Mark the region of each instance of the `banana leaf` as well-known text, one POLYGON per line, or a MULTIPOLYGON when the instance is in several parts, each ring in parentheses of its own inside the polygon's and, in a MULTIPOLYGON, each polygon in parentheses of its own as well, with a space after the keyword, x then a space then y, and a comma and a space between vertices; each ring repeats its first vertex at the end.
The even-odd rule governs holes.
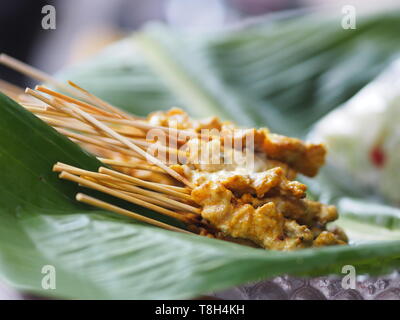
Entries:
MULTIPOLYGON (((0 177, 0 279, 18 288, 43 295, 68 298, 129 299, 168 299, 187 298, 286 273, 309 276, 341 272, 343 265, 354 265, 358 273, 383 273, 400 266, 400 230, 392 212, 385 224, 375 223, 376 217, 362 220, 343 218, 339 222, 352 237, 352 245, 308 249, 291 252, 277 252, 262 250, 193 235, 180 234, 152 227, 77 203, 73 198, 78 191, 90 192, 71 183, 59 180, 51 170, 54 163, 60 161, 94 171, 99 165, 97 160, 5 96, 0 95, 0 162, 2 166, 0 177), (41 271, 46 264, 56 268, 56 289, 44 290, 40 284, 44 276, 41 271)), ((112 46, 90 61, 64 72, 60 77, 73 80, 105 99, 136 114, 141 114, 175 105, 186 108, 196 116, 218 115, 246 125, 269 125, 283 132, 289 130, 300 136, 316 118, 357 90, 373 74, 347 78, 345 74, 339 88, 326 80, 347 66, 331 58, 340 52, 350 66, 358 51, 358 43, 369 40, 360 36, 365 32, 357 31, 345 36, 330 22, 295 16, 290 24, 286 19, 273 19, 268 23, 246 26, 246 31, 229 31, 216 37, 192 38, 155 24, 141 32, 112 46), (289 77, 293 90, 284 91, 285 83, 278 83, 282 73, 294 72, 297 66, 300 70, 297 77, 289 77), (332 95, 326 102, 315 98, 312 93, 316 87, 324 88, 332 95), (288 46, 288 58, 281 59, 274 50, 288 46), (307 52, 295 49, 302 44, 293 39, 307 39, 307 52), (318 43, 322 40, 330 42, 315 49, 311 39, 318 43), (318 29, 324 36, 307 38, 318 29), (241 75, 235 68, 249 71, 241 75), (303 110, 291 115, 300 105, 303 110), (328 41, 332 32, 336 40, 328 41), (281 36, 285 30, 288 38, 281 36), (310 116, 299 117, 304 112, 310 116), (310 73, 302 72, 311 68, 310 73)), ((380 30, 377 22, 387 19, 397 21, 400 17, 391 14, 368 19, 365 27, 380 30)), ((393 56, 393 48, 370 45, 386 62, 393 56)), ((155 213, 107 198, 114 203, 157 219, 162 219, 155 213)), ((368 54, 365 61, 354 66, 359 73, 372 58, 368 54)))
MULTIPOLYGON (((73 197, 80 188, 72 183, 59 180, 51 168, 57 160, 94 170, 99 166, 98 161, 13 101, 0 95, 0 162, 2 166, 0 194, 0 276, 2 280, 18 288, 44 295, 67 298, 130 299, 165 299, 186 298, 284 273, 311 275, 330 273, 340 273, 343 265, 353 264, 359 272, 384 272, 400 265, 400 248, 399 243, 400 231, 385 234, 384 241, 353 246, 340 246, 318 249, 308 249, 295 252, 276 252, 250 248, 194 235, 180 234, 151 227, 103 211, 95 210, 76 202, 73 197), (54 266, 56 271, 56 290, 46 290, 41 287, 42 268, 47 265, 54 266)), ((383 228, 375 227, 382 232, 387 232, 383 228)))

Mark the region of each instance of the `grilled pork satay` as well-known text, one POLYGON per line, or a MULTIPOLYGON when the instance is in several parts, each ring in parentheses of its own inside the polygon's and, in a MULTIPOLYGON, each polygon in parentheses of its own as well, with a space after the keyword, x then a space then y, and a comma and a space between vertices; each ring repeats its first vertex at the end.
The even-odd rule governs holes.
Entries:
MULTIPOLYGON (((198 135, 202 128, 209 128, 225 130, 232 124, 219 122, 216 118, 201 122, 190 119, 186 114, 179 110, 175 109, 166 113, 158 112, 149 117, 148 122, 158 126, 181 128, 187 132, 185 164, 176 164, 169 167, 179 175, 186 178, 194 187, 191 193, 191 202, 200 206, 200 217, 189 223, 189 228, 199 234, 204 236, 244 243, 249 241, 263 248, 277 250, 290 250, 314 246, 342 244, 347 242, 340 231, 332 232, 327 230, 326 224, 337 218, 336 208, 305 199, 306 185, 294 180, 297 171, 310 175, 314 175, 322 163, 325 153, 323 146, 306 144, 299 140, 270 134, 266 129, 239 130, 232 138, 245 140, 246 135, 252 134, 255 146, 254 163, 250 167, 240 161, 226 163, 227 154, 238 160, 245 151, 246 144, 242 149, 229 148, 217 138, 198 135), (201 151, 205 151, 211 158, 201 158, 201 151)), ((121 167, 113 167, 133 177, 166 185, 182 185, 165 172, 155 172, 156 170, 121 167)), ((111 164, 121 161, 132 162, 135 157, 124 149, 122 155, 118 149, 109 150, 91 146, 91 150, 102 157, 108 157, 111 164)), ((144 159, 135 158, 137 165, 146 163, 144 159)))
MULTIPOLYGON (((5 55, 0 55, 0 62, 70 94, 66 95, 38 85, 35 90, 27 89, 25 96, 40 100, 22 99, 20 94, 10 93, 22 105, 58 131, 97 156, 106 164, 112 166, 114 170, 102 167, 96 173, 59 163, 52 169, 60 173, 60 177, 149 209, 184 223, 190 231, 205 236, 276 250, 288 250, 316 246, 343 244, 347 242, 346 234, 338 228, 328 230, 327 224, 337 218, 337 208, 306 199, 306 185, 294 180, 298 172, 313 177, 324 163, 326 150, 322 144, 309 144, 297 139, 270 133, 268 129, 240 129, 231 122, 222 121, 215 117, 202 120, 191 119, 184 111, 175 108, 165 112, 155 112, 144 118, 127 114, 69 81, 68 86, 39 71, 5 55), (250 168, 239 161, 228 162, 230 156, 243 155, 254 146, 254 164, 250 168), (217 150, 212 159, 196 161, 197 154, 191 152, 191 145, 201 150, 217 150), (167 135, 161 143, 148 136, 151 129, 161 130, 167 135), (171 154, 182 156, 174 165, 156 157, 171 154), (161 145, 156 155, 145 149, 152 145, 161 145), (223 160, 215 162, 206 160, 223 160)), ((82 194, 77 194, 77 200, 124 215, 170 230, 184 232, 189 231, 168 225, 82 194)))
POLYGON ((223 232, 237 238, 249 239, 260 246, 269 249, 284 250, 288 250, 300 248, 307 246, 312 243, 313 237, 312 232, 305 226, 300 226, 293 220, 285 219, 283 215, 277 210, 273 202, 269 202, 257 208, 249 204, 242 204, 234 203, 234 196, 230 190, 217 183, 207 182, 192 191, 192 198, 198 203, 202 205, 202 216, 223 232))
POLYGON ((193 200, 202 206, 202 216, 223 232, 231 236, 251 240, 266 249, 289 250, 313 246, 344 244, 347 240, 342 236, 326 230, 326 223, 335 220, 337 216, 336 211, 333 206, 325 206, 318 203, 311 203, 307 200, 297 198, 297 211, 294 215, 287 207, 287 200, 278 197, 274 198, 257 199, 248 194, 244 195, 238 200, 232 192, 221 184, 209 181, 192 190, 193 200))
MULTIPOLYGON (((187 178, 195 187, 191 194, 192 201, 201 207, 201 222, 190 225, 192 229, 204 236, 244 243, 249 241, 263 248, 277 250, 290 250, 314 246, 343 244, 347 241, 340 231, 332 232, 327 230, 326 224, 337 219, 336 208, 305 199, 306 185, 294 180, 298 171, 312 176, 322 163, 325 153, 323 146, 306 144, 299 140, 270 134, 266 129, 250 129, 237 131, 232 139, 241 139, 245 142, 244 137, 249 134, 253 134, 255 149, 253 166, 250 168, 240 162, 224 163, 227 151, 235 155, 243 153, 243 149, 228 149, 218 138, 205 139, 197 135, 201 128, 211 128, 225 130, 232 124, 219 122, 216 118, 201 122, 190 119, 187 114, 177 109, 166 112, 157 112, 149 117, 148 122, 158 126, 178 128, 193 133, 186 142, 188 155, 185 164, 176 164, 169 167, 179 174, 187 178), (217 150, 216 159, 202 159, 199 152, 217 150)), ((127 168, 117 168, 122 172, 146 180, 178 185, 175 179, 166 180, 159 177, 170 177, 166 174, 127 168)), ((115 160, 129 161, 130 155, 121 155, 112 151, 104 150, 99 154, 115 160)))

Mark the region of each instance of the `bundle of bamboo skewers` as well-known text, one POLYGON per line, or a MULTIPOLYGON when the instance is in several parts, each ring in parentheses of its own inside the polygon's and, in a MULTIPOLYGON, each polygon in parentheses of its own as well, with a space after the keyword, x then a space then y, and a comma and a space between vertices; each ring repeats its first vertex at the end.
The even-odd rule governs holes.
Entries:
MULTIPOLYGON (((59 178, 75 182, 82 186, 105 193, 181 221, 187 225, 187 230, 175 227, 122 208, 81 193, 75 195, 78 201, 121 214, 165 229, 214 237, 221 237, 217 230, 201 217, 201 210, 192 200, 190 194, 193 185, 183 176, 173 170, 165 163, 145 150, 155 142, 146 140, 146 132, 153 129, 162 130, 170 140, 176 139, 176 135, 193 138, 194 132, 174 128, 151 125, 142 118, 128 114, 93 95, 70 81, 66 85, 57 81, 52 77, 5 54, 0 54, 0 62, 16 70, 41 82, 45 82, 58 89, 71 95, 67 96, 41 85, 36 86, 34 91, 28 87, 25 91, 4 81, 0 83, 0 90, 59 132, 88 150, 101 150, 106 154, 112 154, 111 158, 98 157, 99 161, 112 168, 100 167, 96 173, 61 163, 54 164, 53 171, 60 173, 59 178), (154 182, 142 178, 144 172, 149 172, 174 179, 180 186, 154 182), (136 171, 142 173, 135 176, 136 171), (128 168, 129 174, 124 173, 128 168)), ((183 151, 165 145, 158 148, 168 154, 173 153, 186 157, 183 151)))

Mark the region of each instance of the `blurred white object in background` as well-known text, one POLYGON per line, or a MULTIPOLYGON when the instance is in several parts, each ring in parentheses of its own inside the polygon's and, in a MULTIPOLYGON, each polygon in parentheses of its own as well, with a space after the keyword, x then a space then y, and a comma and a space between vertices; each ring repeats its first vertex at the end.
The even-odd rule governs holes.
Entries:
POLYGON ((226 8, 221 0, 204 0, 200 1, 188 0, 168 0, 165 7, 166 20, 171 25, 185 30, 196 31, 215 31, 216 29, 224 24, 226 13, 226 8))
POLYGON ((326 142, 328 149, 328 164, 348 177, 350 181, 371 190, 386 199, 396 204, 400 204, 400 75, 400 59, 391 64, 387 70, 364 88, 346 103, 330 113, 317 123, 310 135, 312 140, 326 142))

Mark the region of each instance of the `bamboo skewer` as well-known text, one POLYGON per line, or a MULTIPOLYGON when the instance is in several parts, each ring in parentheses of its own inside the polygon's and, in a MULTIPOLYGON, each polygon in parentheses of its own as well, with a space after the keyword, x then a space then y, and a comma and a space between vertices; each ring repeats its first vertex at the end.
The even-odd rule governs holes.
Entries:
MULTIPOLYGON (((93 181, 97 182, 105 186, 115 190, 124 194, 128 196, 142 200, 162 207, 167 208, 174 210, 178 210, 180 209, 174 206, 170 203, 159 200, 146 196, 129 192, 125 188, 121 189, 112 183, 105 182, 104 180, 100 181, 93 181)), ((199 235, 201 230, 208 230, 208 233, 214 228, 206 222, 201 220, 201 216, 197 214, 191 213, 180 212, 188 221, 183 221, 189 226, 191 231, 196 231, 199 235)), ((88 178, 90 182, 92 178, 88 178)))
MULTIPOLYGON (((58 110, 61 108, 62 112, 69 114, 73 119, 81 120, 79 121, 84 122, 79 126, 70 122, 71 123, 66 123, 59 120, 46 117, 38 116, 43 120, 49 124, 54 126, 67 128, 95 135, 103 134, 95 129, 97 128, 87 124, 88 122, 78 114, 73 111, 66 108, 56 101, 51 101, 37 92, 28 88, 27 88, 25 92, 29 94, 44 102, 58 110)), ((118 148, 118 152, 120 152, 132 155, 136 155, 138 153, 131 153, 136 151, 128 150, 122 143, 118 142, 119 144, 124 146, 125 148, 118 148)), ((85 139, 81 135, 79 140, 85 139)), ((95 142, 92 139, 91 143, 95 142)), ((98 139, 105 139, 102 137, 98 139)), ((79 108, 77 110, 81 111, 79 108)), ((89 143, 91 142, 85 141, 89 143)), ((141 154, 138 155, 142 156, 141 154)))
POLYGON ((148 189, 159 192, 189 201, 191 200, 191 196, 185 193, 167 187, 156 183, 144 181, 140 179, 136 178, 102 167, 99 168, 98 172, 93 172, 74 167, 63 163, 57 162, 53 167, 53 171, 58 172, 67 171, 79 175, 90 176, 94 178, 106 179, 108 177, 118 181, 127 182, 133 183, 135 185, 147 188, 148 189))
POLYGON ((113 113, 117 114, 122 117, 126 119, 129 119, 133 117, 129 115, 124 112, 118 108, 114 106, 113 106, 107 102, 92 94, 86 90, 82 88, 73 82, 68 80, 68 84, 74 88, 82 93, 89 101, 93 101, 95 104, 99 105, 104 108, 113 113))
POLYGON ((115 121, 115 123, 117 123, 131 125, 140 129, 142 129, 146 131, 153 130, 160 130, 169 134, 171 133, 176 134, 179 139, 179 136, 198 137, 198 134, 193 132, 180 129, 178 129, 170 127, 158 126, 149 124, 142 120, 124 120, 116 119, 114 120, 109 120, 111 121, 115 121))
MULTIPOLYGON (((46 105, 43 105, 31 103, 21 103, 21 105, 31 112, 48 116, 53 116, 62 118, 69 117, 67 113, 54 110, 53 108, 46 107, 46 105)), ((130 130, 125 130, 123 127, 115 129, 118 132, 129 136, 142 137, 146 137, 145 133, 141 130, 133 127, 127 127, 124 128, 129 128, 130 130), (135 129, 135 131, 131 130, 135 129)), ((97 114, 91 113, 96 119, 115 124, 119 124, 118 119, 111 118, 109 117, 101 116, 97 114)), ((90 110, 85 110, 88 111, 90 110)))
POLYGON ((3 88, 9 90, 7 91, 12 91, 16 95, 24 94, 24 90, 18 86, 1 79, 0 80, 0 88, 3 88))
MULTIPOLYGON (((122 187, 122 190, 125 190, 135 194, 139 194, 144 196, 153 197, 153 198, 169 204, 180 210, 184 210, 193 213, 200 214, 199 209, 190 205, 168 198, 164 195, 156 192, 143 189, 133 185, 129 184, 125 181, 109 175, 85 170, 77 168, 63 164, 59 163, 53 166, 53 171, 57 171, 60 172, 64 171, 82 176, 88 176, 96 179, 99 184, 105 180, 111 181, 111 183, 114 187, 116 185, 122 187)), ((106 184, 111 184, 109 183, 106 182, 106 184)))
POLYGON ((116 184, 120 186, 122 189, 136 194, 140 194, 145 196, 152 197, 163 202, 168 203, 176 208, 197 214, 200 214, 200 210, 197 208, 187 204, 168 198, 166 196, 156 192, 146 190, 126 183, 126 182, 117 181, 113 180, 111 184, 116 184))
POLYGON ((110 182, 106 181, 110 179, 101 180, 96 178, 98 183, 102 184, 113 189, 116 189, 122 192, 126 192, 128 194, 143 200, 159 205, 163 207, 168 207, 171 209, 183 211, 184 210, 191 213, 200 214, 199 209, 181 202, 168 198, 161 194, 136 187, 119 181, 113 180, 110 182))
POLYGON ((83 186, 105 193, 138 205, 149 209, 168 216, 182 221, 186 223, 190 223, 190 221, 183 215, 156 205, 147 202, 134 197, 135 196, 129 196, 119 191, 106 187, 102 185, 75 175, 69 173, 65 171, 62 171, 59 176, 62 180, 63 179, 75 182, 83 186))
POLYGON ((63 113, 61 113, 57 111, 55 111, 47 106, 42 106, 38 104, 29 104, 21 103, 22 106, 27 110, 35 114, 43 115, 48 116, 63 117, 67 116, 63 113))
POLYGON ((125 125, 133 127, 141 130, 147 132, 151 130, 159 130, 167 134, 166 137, 177 144, 180 142, 186 142, 188 137, 197 137, 197 134, 191 132, 185 133, 185 131, 180 129, 170 128, 172 127, 166 127, 151 125, 147 123, 143 120, 131 120, 111 118, 99 115, 96 115, 95 118, 102 121, 110 123, 125 125))
POLYGON ((127 210, 108 203, 86 195, 79 192, 76 196, 76 200, 93 206, 123 215, 128 217, 133 218, 139 221, 146 223, 165 229, 189 234, 193 234, 192 232, 169 225, 147 217, 145 217, 132 211, 127 210))
MULTIPOLYGON (((72 114, 71 110, 65 109, 65 105, 64 101, 54 98, 50 99, 44 96, 43 93, 33 90, 29 88, 26 88, 25 91, 26 94, 30 95, 44 103, 50 108, 54 109, 55 110, 61 115, 75 117, 77 117, 72 114)), ((98 114, 94 108, 89 108, 89 109, 84 106, 80 106, 80 108, 94 115, 98 115, 98 114)))
POLYGON ((164 193, 181 198, 188 201, 192 200, 190 195, 188 194, 179 192, 172 189, 166 188, 161 186, 161 185, 150 182, 144 181, 140 179, 103 167, 100 167, 98 171, 101 173, 109 175, 126 181, 137 185, 140 185, 147 188, 164 193))
MULTIPOLYGON (((128 150, 124 144, 114 139, 105 136, 99 135, 98 131, 97 131, 91 126, 85 125, 87 124, 71 121, 63 121, 59 119, 55 118, 51 118, 44 116, 37 116, 40 118, 50 124, 55 126, 68 128, 79 131, 90 135, 84 137, 90 137, 98 139, 106 144, 110 145, 114 145, 121 148, 128 150)), ((140 139, 132 138, 128 138, 129 140, 143 148, 149 147, 152 143, 140 139)))
POLYGON ((65 85, 55 80, 54 78, 47 74, 22 62, 3 53, 0 56, 0 63, 5 65, 15 70, 19 71, 19 72, 39 81, 45 83, 49 83, 63 90, 68 91, 72 94, 75 93, 65 85))
POLYGON ((121 161, 113 159, 98 158, 99 160, 105 164, 111 165, 113 166, 130 168, 135 169, 141 169, 150 171, 158 173, 165 173, 163 170, 158 167, 143 163, 138 163, 125 161, 121 161))
MULTIPOLYGON (((75 108, 75 106, 67 106, 57 101, 52 101, 43 96, 37 92, 28 88, 27 87, 26 92, 27 93, 46 103, 52 107, 56 109, 61 110, 60 114, 55 113, 54 115, 61 115, 61 113, 65 113, 87 124, 89 123, 93 128, 93 123, 84 119, 76 114, 76 112, 71 112, 67 107, 75 108)), ((91 133, 95 134, 98 133, 97 128, 87 130, 83 127, 81 131, 77 126, 70 127, 72 126, 69 124, 63 124, 57 120, 52 120, 47 117, 41 118, 51 125, 67 128, 80 131, 87 133, 91 133)), ((180 159, 186 159, 187 155, 185 151, 159 144, 156 149, 161 152, 170 154, 174 154, 180 157, 180 159)), ((189 183, 184 177, 178 178, 179 174, 170 169, 159 160, 148 153, 145 153, 148 155, 145 157, 150 157, 156 160, 160 163, 159 168, 161 165, 165 165, 162 168, 175 178, 182 181, 186 184, 188 184, 183 181, 185 180, 189 183)), ((122 135, 120 137, 128 139, 134 144, 149 148, 154 144, 148 142, 137 140, 136 141, 122 135)), ((108 117, 102 117, 98 115, 90 114, 94 119, 113 119, 108 117)), ((114 129, 108 128, 118 134, 121 133, 125 133, 124 130, 118 129, 114 129)), ((46 88, 38 87, 38 89, 43 89, 42 92, 48 93, 53 91, 46 88)), ((126 143, 119 141, 120 144, 126 146, 126 143)), ((85 109, 84 105, 80 105, 81 108, 85 109)), ((44 113, 47 111, 41 110, 40 113, 44 113)), ((80 108, 75 109, 84 112, 80 108)), ((114 139, 112 143, 116 143, 114 139)), ((122 121, 129 121, 127 120, 119 120, 122 121)), ((110 122, 116 122, 111 120, 110 122)), ((141 156, 145 156, 142 153, 141 156)))
MULTIPOLYGON (((86 108, 91 105, 82 103, 79 101, 60 94, 41 86, 37 86, 38 90, 45 93, 50 94, 58 98, 63 99, 67 101, 77 101, 73 103, 84 109, 87 109, 91 111, 95 111, 95 109, 86 108)), ((157 148, 160 152, 172 153, 177 155, 184 159, 186 158, 187 154, 183 151, 173 148, 167 147, 163 145, 158 145, 157 148)), ((27 88, 27 93, 31 94, 41 100, 49 104, 54 106, 55 108, 59 108, 64 109, 59 104, 57 105, 51 104, 50 100, 47 99, 40 95, 36 92, 27 88)), ((125 123, 123 122, 117 122, 112 120, 113 118, 90 114, 94 119, 108 119, 104 121, 115 123, 125 123)), ((145 147, 150 147, 152 144, 145 142, 130 140, 132 143, 141 145, 145 147)), ((122 130, 118 128, 114 129, 108 128, 114 131, 118 134, 123 133, 121 134, 127 133, 122 130)), ((128 120, 119 120, 122 121, 130 121, 128 120)), ((152 157, 151 155, 147 153, 148 156, 152 157)), ((68 107, 64 103, 64 107, 68 107)), ((163 163, 154 157, 153 158, 158 160, 161 163, 163 163)), ((181 180, 176 177, 175 177, 176 179, 181 180)), ((87 120, 83 122, 88 122, 87 120)), ((122 144, 127 145, 122 142, 122 144)), ((172 175, 170 171, 170 175, 172 175)), ((73 107, 75 106, 68 106, 73 107)))
POLYGON ((194 223, 199 223, 199 217, 200 217, 198 213, 188 212, 182 212, 182 208, 181 205, 178 206, 172 203, 169 198, 164 198, 160 201, 159 197, 149 196, 142 194, 129 191, 126 184, 120 184, 116 182, 118 181, 113 181, 109 182, 105 180, 97 180, 93 178, 89 177, 82 177, 84 178, 107 187, 116 191, 121 192, 127 195, 159 206, 164 208, 173 210, 178 212, 185 217, 186 217, 194 223))
POLYGON ((190 190, 185 187, 181 187, 177 186, 164 184, 160 183, 152 182, 154 185, 158 185, 158 186, 173 190, 178 192, 186 194, 190 194, 191 192, 190 190))
POLYGON ((62 134, 68 137, 73 139, 74 141, 87 143, 99 147, 109 150, 110 150, 123 154, 130 156, 134 156, 138 154, 128 149, 119 147, 105 142, 100 139, 96 139, 92 137, 76 133, 62 128, 56 127, 55 128, 56 130, 62 134))
POLYGON ((63 163, 57 162, 53 167, 53 171, 56 172, 61 172, 65 171, 73 174, 87 177, 91 177, 97 179, 107 179, 109 176, 106 175, 101 173, 95 172, 90 171, 71 166, 63 163))
POLYGON ((49 111, 46 110, 46 107, 36 106, 30 106, 22 105, 26 110, 32 112, 30 113, 39 114, 48 114, 49 111))
POLYGON ((43 94, 29 88, 26 88, 25 92, 28 94, 45 103, 51 108, 52 108, 60 112, 65 113, 69 115, 73 118, 84 121, 80 116, 76 114, 71 110, 67 109, 66 111, 64 107, 64 106, 59 103, 58 100, 51 100, 43 96, 43 94))
POLYGON ((127 138, 119 134, 89 114, 83 111, 77 107, 70 105, 69 107, 75 112, 84 118, 89 122, 93 124, 94 127, 104 132, 113 138, 114 138, 124 144, 130 149, 136 152, 146 158, 150 162, 156 165, 168 173, 174 178, 192 188, 195 186, 185 178, 170 168, 161 161, 155 157, 143 150, 135 144, 127 139, 127 138))
POLYGON ((15 100, 18 100, 19 97, 24 94, 24 90, 17 86, 6 81, 0 79, 0 92, 1 92, 6 95, 15 100))
MULTIPOLYGON (((142 200, 164 207, 168 209, 174 210, 178 210, 180 209, 168 203, 164 202, 160 200, 155 199, 151 197, 126 191, 121 188, 119 189, 117 185, 114 189, 116 189, 122 192, 142 200)), ((103 184, 112 188, 112 184, 107 183, 99 181, 100 184, 103 184)))
MULTIPOLYGON (((182 158, 186 159, 187 155, 186 152, 181 151, 177 149, 167 147, 163 145, 158 144, 156 148, 161 152, 165 152, 166 153, 179 155, 182 158)), ((141 139, 130 138, 126 137, 128 140, 142 148, 145 149, 157 144, 157 142, 152 141, 148 141, 141 139)), ((107 143, 117 145, 117 146, 126 148, 125 144, 112 138, 102 136, 98 138, 100 139, 107 143)), ((162 170, 161 168, 158 169, 162 170)))
POLYGON ((174 189, 169 188, 170 186, 161 185, 156 183, 146 181, 123 174, 115 171, 102 167, 99 168, 99 172, 94 172, 85 170, 62 163, 58 162, 53 167, 53 171, 58 172, 67 171, 79 175, 90 176, 96 179, 107 179, 107 178, 125 183, 129 182, 135 184, 133 185, 144 187, 151 190, 159 192, 179 198, 182 198, 186 200, 191 200, 190 195, 180 192, 174 189), (132 178, 132 180, 126 180, 126 176, 132 178))
POLYGON ((109 112, 89 104, 76 99, 54 91, 47 88, 43 86, 40 85, 35 87, 35 90, 42 92, 54 97, 65 101, 79 106, 92 111, 101 115, 111 117, 120 117, 120 116, 109 112))
POLYGON ((86 100, 93 103, 95 105, 99 105, 106 108, 112 106, 106 102, 97 97, 95 97, 87 92, 83 93, 77 85, 70 83, 70 86, 58 81, 50 75, 43 72, 16 59, 9 56, 1 52, 0 57, 0 63, 9 67, 21 73, 39 81, 43 83, 48 83, 61 90, 67 92, 72 95, 86 100))
MULTIPOLYGON (((83 132, 98 134, 98 131, 94 130, 91 126, 86 123, 70 117, 68 114, 59 112, 54 110, 47 107, 43 107, 38 105, 34 106, 23 104, 23 107, 29 111, 40 117, 44 117, 47 119, 55 119, 59 121, 65 121, 65 123, 69 123, 73 122, 78 123, 82 123, 87 129, 90 128, 90 130, 86 130, 83 132)), ((136 134, 132 132, 128 132, 122 128, 116 128, 115 131, 133 137, 141 138, 145 135, 138 133, 136 134)))
POLYGON ((58 119, 46 117, 47 116, 36 116, 48 124, 54 127, 58 127, 75 130, 86 133, 92 134, 96 134, 97 132, 91 127, 83 124, 79 124, 72 122, 66 122, 58 119))

